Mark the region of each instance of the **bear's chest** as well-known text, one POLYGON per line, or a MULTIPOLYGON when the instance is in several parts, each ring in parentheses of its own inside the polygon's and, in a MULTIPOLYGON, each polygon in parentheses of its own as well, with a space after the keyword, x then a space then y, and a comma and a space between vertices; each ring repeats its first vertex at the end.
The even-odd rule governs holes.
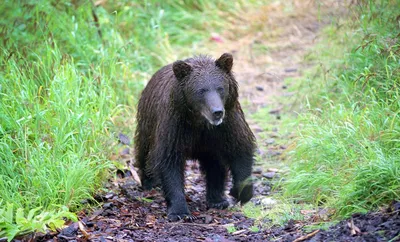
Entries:
POLYGON ((186 157, 190 159, 192 158, 195 159, 201 154, 213 154, 218 153, 222 149, 223 145, 221 142, 223 142, 222 137, 218 136, 218 132, 209 132, 208 130, 204 131, 195 130, 185 138, 185 148, 184 152, 186 157))

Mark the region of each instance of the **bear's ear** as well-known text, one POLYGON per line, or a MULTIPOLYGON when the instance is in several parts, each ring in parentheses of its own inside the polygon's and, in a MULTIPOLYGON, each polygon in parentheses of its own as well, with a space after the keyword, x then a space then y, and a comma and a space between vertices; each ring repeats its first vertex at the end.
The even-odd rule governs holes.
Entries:
POLYGON ((174 62, 172 67, 173 69, 174 74, 178 80, 181 80, 187 76, 192 72, 192 66, 187 63, 183 61, 179 60, 175 62, 174 62))
POLYGON ((228 53, 224 53, 217 61, 216 59, 216 66, 220 68, 228 73, 231 71, 233 64, 233 57, 232 55, 228 53))

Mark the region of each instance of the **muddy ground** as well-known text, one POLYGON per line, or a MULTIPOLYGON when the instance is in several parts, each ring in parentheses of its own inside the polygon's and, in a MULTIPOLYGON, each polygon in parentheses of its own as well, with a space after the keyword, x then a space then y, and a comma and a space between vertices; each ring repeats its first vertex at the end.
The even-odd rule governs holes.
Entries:
MULTIPOLYGON (((292 221, 281 227, 264 228, 260 223, 246 217, 241 213, 236 205, 226 210, 206 210, 204 182, 200 174, 199 168, 196 162, 189 162, 187 169, 187 199, 190 209, 197 219, 192 221, 168 222, 166 218, 166 204, 159 190, 143 192, 138 189, 138 185, 131 176, 129 172, 118 174, 128 177, 117 179, 119 189, 115 187, 115 191, 95 197, 103 205, 93 212, 82 211, 79 215, 79 222, 69 224, 64 230, 44 235, 38 234, 25 237, 24 240, 43 241, 170 241, 186 241, 190 242, 197 241, 217 242, 240 241, 390 241, 400 241, 400 203, 394 203, 387 209, 379 213, 372 213, 364 215, 355 215, 350 219, 341 222, 325 231, 317 230, 306 232, 302 229, 311 221, 292 221)), ((257 179, 254 203, 258 204, 260 197, 269 195, 271 179, 257 171, 254 175, 257 179)))
MULTIPOLYGON (((95 211, 82 211, 79 215, 79 222, 70 224, 63 230, 51 233, 30 235, 21 240, 50 241, 212 241, 216 242, 239 241, 400 241, 400 203, 394 203, 380 212, 363 215, 356 215, 325 230, 304 230, 305 226, 318 223, 318 218, 311 216, 308 221, 290 221, 284 226, 267 227, 268 217, 263 221, 256 221, 245 216, 239 206, 230 201, 232 206, 226 210, 207 210, 205 202, 205 185, 196 162, 188 161, 186 173, 186 197, 190 210, 197 219, 193 221, 168 222, 166 218, 166 204, 159 190, 144 192, 140 190, 135 178, 135 172, 133 166, 126 170, 117 172, 117 178, 108 185, 110 192, 95 196, 100 205, 95 211)), ((289 92, 285 79, 300 77, 306 69, 316 64, 305 60, 305 56, 318 41, 322 28, 330 22, 332 18, 345 14, 348 7, 340 1, 326 1, 327 5, 318 5, 312 1, 287 1, 291 4, 270 4, 242 13, 233 21, 235 28, 222 33, 213 34, 207 46, 208 53, 216 57, 225 52, 232 52, 235 58, 234 71, 240 86, 240 100, 246 112, 248 121, 258 139, 259 149, 257 154, 262 163, 256 164, 253 175, 255 179, 255 197, 250 201, 256 205, 267 202, 274 182, 285 176, 277 168, 282 167, 282 160, 293 134, 281 132, 279 125, 283 112, 292 112, 283 106, 289 102, 281 100, 293 97, 294 93, 289 92), (268 115, 264 121, 251 119, 252 114, 266 108, 268 115)), ((120 134, 120 153, 113 156, 116 160, 131 161, 132 151, 126 136, 120 134)))

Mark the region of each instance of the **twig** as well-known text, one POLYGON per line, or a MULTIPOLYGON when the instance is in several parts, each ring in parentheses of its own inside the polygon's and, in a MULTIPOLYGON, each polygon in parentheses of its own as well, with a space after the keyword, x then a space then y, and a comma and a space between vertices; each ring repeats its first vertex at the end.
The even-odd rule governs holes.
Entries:
POLYGON ((78 221, 78 226, 83 235, 84 235, 85 239, 89 239, 90 238, 90 234, 86 231, 82 222, 80 221, 78 221))
POLYGON ((399 238, 400 240, 400 234, 399 234, 387 242, 393 242, 398 241, 399 238))
POLYGON ((232 233, 232 235, 236 235, 243 234, 241 233, 248 231, 245 229, 241 229, 243 230, 239 230, 232 233))
POLYGON ((169 223, 165 225, 169 225, 173 226, 178 225, 191 226, 200 227, 204 228, 211 229, 214 227, 222 227, 221 225, 215 224, 209 224, 205 225, 205 224, 187 223, 181 223, 177 222, 179 223, 169 223))
POLYGON ((303 241, 312 237, 320 231, 321 230, 317 230, 313 231, 313 232, 306 235, 298 238, 293 241, 294 242, 299 242, 303 241))

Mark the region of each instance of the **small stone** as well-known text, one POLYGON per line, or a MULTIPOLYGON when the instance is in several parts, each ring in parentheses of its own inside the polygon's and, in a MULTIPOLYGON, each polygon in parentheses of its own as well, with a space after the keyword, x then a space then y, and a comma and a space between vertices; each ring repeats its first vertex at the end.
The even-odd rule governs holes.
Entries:
POLYGON ((260 167, 256 167, 253 171, 254 174, 261 174, 262 173, 262 169, 260 167))
POLYGON ((262 155, 261 156, 265 154, 266 153, 262 150, 260 149, 256 149, 258 150, 256 151, 258 155, 262 155))
POLYGON ((213 221, 213 217, 209 215, 205 215, 205 216, 204 220, 205 224, 209 224, 213 221))
POLYGON ((274 168, 268 168, 267 171, 270 172, 276 172, 274 173, 279 172, 279 169, 275 168, 274 168))
POLYGON ((279 114, 282 108, 275 108, 277 109, 273 109, 268 112, 271 114, 279 114))
POLYGON ((127 138, 129 137, 121 133, 119 133, 118 137, 120 142, 125 145, 130 145, 130 143, 131 143, 129 138, 127 138))
POLYGON ((270 179, 274 178, 276 173, 274 172, 265 172, 267 173, 263 173, 263 177, 268 178, 266 179, 270 179))
POLYGON ((128 155, 130 152, 129 148, 124 148, 120 153, 120 155, 128 155))
POLYGON ((287 89, 287 85, 282 85, 282 89, 287 89))
POLYGON ((287 73, 293 72, 297 72, 297 68, 287 68, 283 70, 287 73))
POLYGON ((271 138, 272 139, 268 139, 264 142, 268 145, 275 143, 275 139, 271 138))
POLYGON ((272 157, 281 155, 282 153, 278 151, 273 150, 269 150, 267 153, 268 155, 272 157))
POLYGON ((261 195, 269 195, 271 191, 271 187, 267 186, 266 186, 264 190, 261 191, 261 195))
POLYGON ((107 199, 113 198, 112 197, 116 194, 111 193, 107 193, 104 197, 107 199))
POLYGON ((256 133, 264 132, 263 131, 263 129, 261 128, 257 128, 259 127, 255 128, 252 130, 256 133))
POLYGON ((75 237, 77 235, 78 229, 79 227, 77 222, 75 223, 73 223, 67 227, 62 230, 60 234, 61 236, 70 237, 75 237))
POLYGON ((255 124, 251 124, 253 125, 250 125, 250 127, 255 133, 259 133, 264 131, 263 128, 262 128, 259 126, 255 124))
POLYGON ((112 202, 107 202, 109 203, 104 203, 103 206, 103 208, 110 208, 114 205, 113 204, 112 202))
POLYGON ((264 91, 264 88, 261 86, 256 86, 256 90, 260 91, 264 91))
POLYGON ((281 136, 275 131, 272 133, 267 134, 270 136, 268 137, 274 138, 278 138, 281 136))
POLYGON ((265 206, 269 206, 274 205, 277 203, 274 199, 267 197, 268 198, 264 198, 261 200, 261 204, 265 206))

